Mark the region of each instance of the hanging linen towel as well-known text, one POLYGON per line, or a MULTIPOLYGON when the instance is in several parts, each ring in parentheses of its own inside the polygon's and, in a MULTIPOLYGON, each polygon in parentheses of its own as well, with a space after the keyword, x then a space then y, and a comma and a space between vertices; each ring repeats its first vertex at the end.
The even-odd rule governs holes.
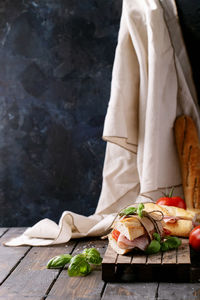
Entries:
POLYGON ((82 216, 69 211, 63 212, 58 225, 49 219, 42 220, 26 230, 24 234, 5 243, 6 246, 30 245, 37 246, 51 245, 66 242, 73 238, 89 236, 102 236, 109 227, 119 209, 136 202, 155 201, 165 189, 175 186, 177 195, 182 195, 181 177, 173 132, 173 127, 176 117, 182 114, 190 115, 194 119, 200 133, 200 118, 190 66, 181 34, 176 7, 174 0, 124 0, 123 3, 119 34, 112 75, 111 94, 104 126, 103 138, 107 143, 103 172, 102 190, 95 214, 88 217, 82 216))

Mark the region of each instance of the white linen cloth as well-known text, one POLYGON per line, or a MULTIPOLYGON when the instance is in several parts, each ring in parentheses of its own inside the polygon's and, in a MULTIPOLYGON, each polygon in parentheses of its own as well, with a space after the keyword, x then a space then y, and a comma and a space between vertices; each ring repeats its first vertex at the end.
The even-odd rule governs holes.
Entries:
POLYGON ((88 217, 83 216, 67 211, 63 213, 58 225, 49 219, 44 219, 25 231, 23 235, 4 244, 8 246, 26 245, 41 246, 64 243, 73 238, 88 236, 101 236, 111 224, 116 213, 120 209, 130 204, 143 201, 154 201, 161 196, 161 191, 173 186, 177 187, 175 194, 182 195, 180 168, 176 149, 173 130, 174 121, 178 115, 187 114, 194 118, 199 131, 200 127, 199 112, 190 67, 180 29, 176 7, 174 0, 124 0, 123 4, 120 28, 113 69, 110 99, 104 126, 103 139, 107 141, 107 145, 103 173, 103 181, 101 194, 95 214, 88 217))

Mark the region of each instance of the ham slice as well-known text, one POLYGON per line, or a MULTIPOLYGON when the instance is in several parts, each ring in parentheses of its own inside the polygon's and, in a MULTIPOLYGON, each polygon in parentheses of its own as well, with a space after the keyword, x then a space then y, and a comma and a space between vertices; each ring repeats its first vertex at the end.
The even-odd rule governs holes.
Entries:
POLYGON ((168 216, 164 216, 163 220, 167 225, 167 223, 174 224, 177 222, 178 219, 179 221, 180 217, 168 216))
POLYGON ((128 249, 139 248, 139 249, 144 251, 147 247, 149 244, 149 239, 147 234, 145 234, 133 240, 131 240, 127 239, 124 235, 120 233, 120 234, 117 241, 117 245, 122 249, 128 249))
MULTIPOLYGON (((191 219, 189 219, 182 217, 166 216, 164 216, 163 220, 166 224, 169 223, 174 224, 179 220, 189 220, 191 219)), ((195 222, 195 220, 191 220, 192 221, 193 227, 200 225, 200 224, 199 222, 195 222)))

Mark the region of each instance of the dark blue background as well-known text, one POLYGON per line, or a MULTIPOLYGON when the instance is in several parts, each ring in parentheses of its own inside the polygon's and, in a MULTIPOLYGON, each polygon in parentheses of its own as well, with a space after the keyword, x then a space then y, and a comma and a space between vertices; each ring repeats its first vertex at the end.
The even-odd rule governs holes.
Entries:
MULTIPOLYGON (((30 225, 47 216, 57 222, 63 210, 71 210, 78 213, 88 215, 94 212, 100 194, 102 179, 102 171, 105 149, 105 143, 101 140, 104 119, 109 98, 111 75, 121 12, 121 0, 38 0, 33 1, 13 0, 0 0, 0 226, 25 226, 30 225)), ((178 0, 180 14, 186 40, 194 68, 195 78, 198 86, 199 72, 199 41, 200 5, 197 0, 184 1, 178 0)))

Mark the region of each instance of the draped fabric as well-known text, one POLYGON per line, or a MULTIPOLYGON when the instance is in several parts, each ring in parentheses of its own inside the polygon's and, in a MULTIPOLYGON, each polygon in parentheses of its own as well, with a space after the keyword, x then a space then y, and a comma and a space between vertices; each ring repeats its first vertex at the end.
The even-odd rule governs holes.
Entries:
POLYGON ((175 186, 175 194, 182 196, 181 175, 175 143, 173 127, 176 117, 182 114, 190 115, 194 120, 200 133, 200 119, 195 90, 192 79, 192 75, 180 28, 176 7, 174 0, 124 0, 123 5, 118 40, 112 74, 111 93, 104 125, 103 138, 107 143, 103 172, 102 190, 95 214, 88 217, 83 216, 67 211, 62 214, 59 225, 48 219, 42 220, 26 230, 24 234, 6 243, 7 246, 12 246, 25 244, 30 245, 46 245, 64 243, 73 238, 88 236, 102 236, 110 225, 118 210, 136 202, 155 201, 165 189, 175 186))

